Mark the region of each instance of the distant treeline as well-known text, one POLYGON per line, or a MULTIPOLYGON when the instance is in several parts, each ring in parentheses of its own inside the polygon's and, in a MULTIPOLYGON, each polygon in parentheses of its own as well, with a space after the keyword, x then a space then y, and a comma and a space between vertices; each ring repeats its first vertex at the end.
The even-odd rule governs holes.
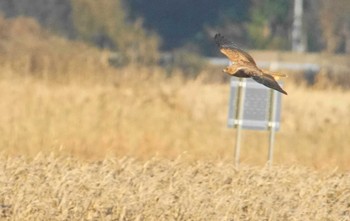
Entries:
MULTIPOLYGON (((50 0, 1 0, 0 9, 5 17, 30 16, 35 18, 48 29, 72 39, 85 40, 103 48, 109 48, 124 54, 126 59, 146 62, 151 62, 159 58, 156 52, 159 48, 166 51, 184 47, 192 51, 207 55, 213 55, 215 48, 212 42, 212 36, 217 32, 223 33, 243 47, 262 49, 268 49, 289 50, 293 18, 293 1, 289 0, 196 0, 190 1, 184 0, 50 0)), ((346 0, 331 1, 327 0, 309 0, 304 2, 304 15, 303 19, 304 39, 308 51, 326 51, 332 53, 350 53, 350 1, 346 0)))
POLYGON ((132 21, 128 19, 128 13, 123 4, 120 0, 29 0, 2 0, 0 3, 0 10, 5 18, 10 18, 22 16, 34 17, 39 23, 51 31, 75 40, 82 40, 95 45, 101 48, 111 49, 118 52, 120 61, 124 63, 134 62, 146 64, 158 61, 159 53, 158 47, 159 37, 154 33, 146 32, 139 20, 132 21))
MULTIPOLYGON (((293 20, 294 0, 218 0, 214 1, 210 0, 196 0, 192 1, 184 0, 129 0, 130 12, 134 19, 139 16, 144 17, 145 27, 154 30, 162 37, 163 41, 162 49, 170 49, 185 46, 192 46, 191 48, 206 54, 213 54, 213 47, 210 47, 214 33, 220 31, 244 47, 260 49, 266 49, 289 50, 291 47, 291 35, 293 20)), ((304 0, 304 6, 303 24, 304 34, 303 39, 308 51, 326 51, 332 53, 350 53, 350 0, 344 0, 330 1, 328 0, 304 0)))

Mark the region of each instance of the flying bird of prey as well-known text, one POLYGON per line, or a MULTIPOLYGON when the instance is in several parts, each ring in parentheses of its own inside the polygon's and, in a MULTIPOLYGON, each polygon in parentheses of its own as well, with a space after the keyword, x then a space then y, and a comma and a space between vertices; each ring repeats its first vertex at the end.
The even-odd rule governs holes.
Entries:
POLYGON ((231 42, 226 39, 220 34, 216 34, 214 38, 216 43, 220 50, 220 52, 227 56, 232 63, 231 65, 223 69, 223 73, 224 72, 230 75, 242 78, 251 78, 257 82, 282 93, 287 95, 287 92, 283 90, 276 80, 280 77, 285 77, 288 75, 263 70, 257 67, 256 63, 252 57, 246 52, 236 46, 231 42))

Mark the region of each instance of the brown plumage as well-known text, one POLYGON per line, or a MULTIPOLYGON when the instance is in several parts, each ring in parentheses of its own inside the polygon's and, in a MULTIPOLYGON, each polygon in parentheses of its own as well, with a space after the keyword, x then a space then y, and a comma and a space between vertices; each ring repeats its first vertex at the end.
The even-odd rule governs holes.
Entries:
POLYGON ((222 53, 228 57, 233 64, 223 69, 224 72, 230 75, 243 78, 251 78, 257 82, 282 93, 287 95, 287 92, 284 91, 276 81, 279 77, 285 77, 288 75, 268 71, 259 69, 256 64, 253 58, 246 52, 236 46, 231 42, 230 42, 221 35, 217 33, 214 38, 217 45, 222 53))

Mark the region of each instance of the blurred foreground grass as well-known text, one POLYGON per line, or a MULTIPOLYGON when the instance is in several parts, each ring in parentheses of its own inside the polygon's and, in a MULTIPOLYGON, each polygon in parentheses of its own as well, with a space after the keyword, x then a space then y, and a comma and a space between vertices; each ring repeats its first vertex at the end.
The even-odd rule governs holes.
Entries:
POLYGON ((350 178, 349 173, 311 171, 299 166, 295 167, 274 167, 270 170, 266 168, 242 167, 237 171, 230 162, 216 162, 200 160, 192 163, 181 157, 174 160, 155 158, 142 162, 129 158, 107 158, 103 160, 90 163, 72 158, 60 157, 52 155, 39 155, 30 160, 25 157, 0 158, 0 218, 6 220, 348 220, 350 213, 350 178))

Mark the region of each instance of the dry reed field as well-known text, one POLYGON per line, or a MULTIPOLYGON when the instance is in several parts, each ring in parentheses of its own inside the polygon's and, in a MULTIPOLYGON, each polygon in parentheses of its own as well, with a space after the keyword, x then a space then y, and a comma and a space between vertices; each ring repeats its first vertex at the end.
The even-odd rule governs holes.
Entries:
MULTIPOLYGON (((200 80, 185 80, 180 77, 165 78, 161 75, 135 74, 136 70, 129 69, 119 73, 119 79, 109 84, 98 84, 73 82, 68 84, 57 84, 22 78, 6 79, 0 80, 0 92, 2 96, 0 107, 1 150, 10 154, 23 154, 34 156, 39 152, 59 152, 91 159, 101 159, 107 156, 130 156, 142 159, 147 159, 155 155, 162 156, 172 159, 185 152, 193 159, 209 159, 213 160, 232 159, 235 137, 235 130, 226 128, 226 122, 229 86, 226 84, 204 83, 200 80)), ((283 97, 282 112, 282 127, 276 136, 276 145, 275 159, 277 164, 291 165, 296 164, 317 168, 331 168, 350 169, 350 152, 347 139, 350 122, 350 92, 338 90, 312 90, 286 82, 286 88, 291 94, 283 97)), ((242 162, 251 165, 264 165, 267 153, 268 135, 266 131, 243 131, 242 162)))
POLYGON ((5 220, 350 220, 350 192, 349 155, 347 132, 349 126, 350 92, 338 90, 313 90, 286 83, 290 95, 283 98, 282 129, 277 133, 275 159, 275 166, 269 169, 264 166, 267 152, 267 132, 243 131, 242 167, 233 168, 234 130, 226 128, 228 84, 203 83, 201 79, 185 80, 180 77, 165 78, 160 75, 141 74, 136 78, 132 68, 119 73, 119 79, 109 84, 97 83, 72 82, 68 84, 57 84, 29 78, 5 78, 0 81, 0 91, 2 98, 0 105, 1 154, 0 165, 0 217, 5 220))
MULTIPOLYGON (((44 32, 33 21, 24 19, 9 21, 0 18, 0 95, 0 220, 7 220, 343 220, 350 220, 350 154, 348 132, 350 125, 350 91, 331 86, 323 89, 305 86, 292 77, 285 80, 285 88, 290 95, 283 97, 281 130, 276 134, 274 165, 270 170, 266 166, 268 137, 266 131, 243 131, 242 150, 242 164, 238 169, 233 166, 233 150, 235 139, 235 130, 226 128, 229 83, 207 80, 216 75, 222 75, 221 70, 211 71, 205 70, 195 78, 189 79, 174 70, 171 76, 161 67, 145 67, 134 64, 121 68, 112 68, 107 64, 108 52, 102 52, 81 43, 71 42, 44 32), (12 36, 22 36, 21 42, 12 36)), ((328 80, 320 78, 319 82, 323 84, 328 80)))
POLYGON ((158 158, 153 158, 141 163, 132 158, 123 158, 119 159, 107 158, 103 160, 88 163, 77 159, 50 155, 39 155, 30 161, 24 157, 0 158, 0 215, 3 220, 350 220, 350 173, 341 173, 334 171, 323 173, 313 171, 300 167, 274 167, 270 169, 266 168, 242 167, 237 171, 230 162, 215 162, 202 160, 191 163, 186 159, 180 157, 174 160, 169 160, 158 158))

